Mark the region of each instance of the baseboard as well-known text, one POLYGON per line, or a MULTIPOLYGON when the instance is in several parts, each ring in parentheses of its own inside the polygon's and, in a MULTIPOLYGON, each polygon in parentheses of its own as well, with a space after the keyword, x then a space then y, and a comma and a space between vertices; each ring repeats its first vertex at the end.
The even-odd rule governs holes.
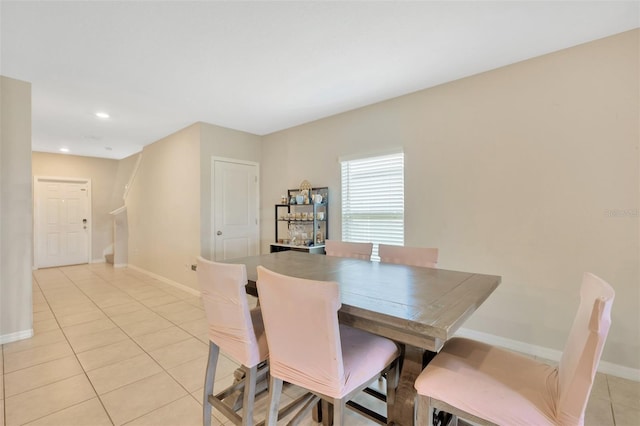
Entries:
MULTIPOLYGON (((465 337, 526 354, 553 361, 559 362, 562 355, 561 351, 556 350, 506 338, 465 328, 461 328, 455 334, 460 337, 465 337)), ((605 361, 600 361, 598 368, 599 372, 635 381, 640 381, 640 369, 636 369, 620 365, 605 361)))
POLYGON ((91 264, 104 263, 106 262, 104 258, 99 258, 97 259, 92 259, 90 262, 91 264))
POLYGON ((30 329, 3 335, 0 335, 0 344, 4 344, 20 340, 27 339, 33 337, 34 333, 33 329, 30 329))
POLYGON ((132 265, 128 265, 128 268, 132 269, 150 276, 151 277, 184 291, 196 296, 201 296, 200 291, 197 290, 179 283, 162 276, 156 274, 139 267, 132 265))
POLYGON ((116 268, 125 268, 129 266, 128 264, 124 263, 116 263, 118 264, 113 264, 113 267, 116 268))

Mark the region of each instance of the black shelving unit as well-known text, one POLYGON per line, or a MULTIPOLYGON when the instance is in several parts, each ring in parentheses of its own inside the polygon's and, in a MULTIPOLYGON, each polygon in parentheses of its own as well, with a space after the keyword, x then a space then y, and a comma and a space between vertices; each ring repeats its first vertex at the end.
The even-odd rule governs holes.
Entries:
POLYGON ((301 251, 317 254, 324 254, 324 242, 328 235, 329 227, 328 209, 329 205, 329 192, 328 187, 311 188, 305 196, 301 189, 288 189, 287 194, 288 204, 275 204, 275 240, 270 247, 270 251, 274 252, 290 250, 301 251), (318 202, 319 197, 323 198, 318 202))

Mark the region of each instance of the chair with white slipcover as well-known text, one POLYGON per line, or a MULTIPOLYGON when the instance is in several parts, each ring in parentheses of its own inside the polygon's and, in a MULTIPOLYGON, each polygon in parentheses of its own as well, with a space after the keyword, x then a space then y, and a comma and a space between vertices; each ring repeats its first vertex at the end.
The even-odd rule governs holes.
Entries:
POLYGON ((362 259, 365 260, 370 260, 373 247, 373 243, 364 243, 346 242, 334 240, 325 240, 325 255, 330 256, 362 259))
POLYGON ((413 247, 379 244, 378 249, 378 254, 382 263, 387 263, 400 264, 412 266, 426 267, 435 268, 438 261, 438 248, 433 248, 413 247))
POLYGON ((203 424, 207 426, 211 424, 211 410, 212 406, 235 424, 249 425, 253 424, 253 412, 259 369, 261 376, 267 375, 267 366, 268 348, 263 326, 260 308, 249 309, 245 288, 247 281, 245 264, 228 264, 213 262, 200 257, 197 260, 197 274, 209 329, 209 355, 205 378, 203 409, 203 424), (212 394, 220 350, 242 365, 241 369, 245 377, 231 388, 216 395, 212 394), (243 393, 242 405, 243 411, 242 418, 237 412, 240 407, 233 404, 229 405, 224 400, 239 391, 243 393))
POLYGON ((585 273, 580 292, 580 304, 558 366, 552 366, 529 357, 473 340, 461 338, 452 338, 426 367, 416 380, 415 385, 418 395, 417 412, 418 425, 431 425, 435 409, 451 413, 455 420, 460 417, 478 424, 515 425, 583 425, 585 410, 603 348, 611 323, 611 309, 615 294, 611 286, 593 274, 585 273))
POLYGON ((390 378, 387 382, 388 404, 393 404, 398 380, 397 364, 400 353, 396 344, 388 339, 338 323, 338 311, 341 305, 338 283, 303 279, 282 275, 259 266, 257 286, 263 314, 266 335, 270 350, 270 404, 266 425, 275 425, 277 410, 283 382, 287 382, 301 387, 316 395, 294 418, 293 422, 302 417, 321 399, 324 407, 333 404, 333 425, 338 426, 344 424, 344 411, 347 402, 379 376, 381 372, 387 371, 390 378))

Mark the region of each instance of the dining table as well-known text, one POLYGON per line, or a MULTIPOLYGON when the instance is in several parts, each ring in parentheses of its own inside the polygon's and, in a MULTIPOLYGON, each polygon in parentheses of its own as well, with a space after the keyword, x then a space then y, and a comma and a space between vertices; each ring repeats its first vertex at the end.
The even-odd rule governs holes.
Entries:
POLYGON ((386 337, 398 343, 402 348, 401 370, 395 401, 387 414, 387 424, 408 426, 414 424, 415 380, 430 359, 492 293, 501 282, 501 276, 422 267, 305 253, 297 251, 282 251, 266 254, 228 260, 224 262, 245 264, 248 282, 246 286, 247 293, 257 296, 257 266, 262 266, 272 271, 285 275, 306 279, 338 282, 340 291, 341 305, 338 314, 340 323, 386 337))

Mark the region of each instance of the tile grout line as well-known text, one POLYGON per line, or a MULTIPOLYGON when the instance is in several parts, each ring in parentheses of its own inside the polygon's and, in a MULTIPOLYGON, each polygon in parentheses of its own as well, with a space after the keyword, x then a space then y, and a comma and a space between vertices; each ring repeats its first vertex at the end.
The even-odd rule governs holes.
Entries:
MULTIPOLYGON (((105 312, 90 296, 69 277, 65 274, 69 278, 76 288, 84 294, 110 321, 126 335, 128 339, 141 349, 143 353, 147 355, 151 360, 177 384, 190 396, 190 392, 180 383, 150 354, 130 335, 120 327, 120 325, 113 321, 110 315, 105 312)), ((113 425, 115 424, 104 404, 101 396, 94 387, 93 384, 87 374, 87 372, 78 358, 78 361, 93 389, 108 417, 113 425)), ((104 395, 108 394, 129 385, 139 382, 155 375, 154 373, 153 375, 143 378, 119 387, 106 392, 104 395)), ((100 278, 104 280, 106 284, 116 289, 126 295, 133 298, 136 302, 140 303, 140 300, 133 297, 121 289, 115 286, 96 274, 100 278)), ((77 354, 73 346, 69 343, 73 352, 77 359, 77 354)), ((145 308, 150 310, 162 317, 162 316, 158 314, 147 306, 143 304, 145 308)), ((172 403, 183 397, 178 398, 164 405, 167 405, 172 403)), ((145 413, 136 418, 137 419, 150 413, 145 413)), ((134 419, 129 419, 127 422, 128 423, 136 419, 134 419)), ((178 325, 168 320, 167 320, 176 326, 178 325)), ((108 365, 112 365, 118 363, 116 362, 108 365)), ((60 272, 64 274, 64 270, 60 272)), ((178 328, 183 329, 178 326, 178 328)), ((109 345, 104 345, 103 347, 109 345)))
MULTIPOLYGON (((189 390, 184 387, 181 383, 172 376, 170 372, 166 369, 148 352, 131 336, 122 330, 132 341, 142 349, 144 353, 154 360, 166 374, 184 390, 187 394, 190 397, 197 403, 201 402, 195 398, 189 390)), ((141 302, 142 299, 137 299, 133 297, 136 301, 155 313, 178 328, 197 340, 200 341, 195 335, 184 329, 178 324, 168 319, 161 314, 158 314, 153 308, 148 306, 141 302)), ((141 416, 129 420, 125 425, 149 414, 150 412, 142 414, 141 416)), ((185 397, 183 396, 162 406, 155 409, 165 407, 185 397)), ((174 368, 187 363, 187 362, 179 364, 173 367, 174 368)), ((181 302, 185 300, 178 297, 181 302)), ((110 319, 112 317, 105 313, 110 319)), ((174 303, 173 301, 166 304, 174 303)), ((198 308, 196 305, 192 307, 198 308)), ((174 296, 173 294, 167 293, 168 294, 174 296)), ((165 290, 159 289, 163 292, 165 290)), ((164 306, 165 304, 157 306, 164 306)), ((152 334, 151 332, 146 334, 152 334)))
MULTIPOLYGON (((30 368, 38 366, 45 364, 49 362, 56 361, 64 358, 67 356, 61 356, 60 358, 56 358, 49 360, 30 365, 26 367, 19 368, 8 372, 4 363, 6 355, 4 351, 6 344, 3 344, 3 386, 3 390, 4 400, 8 399, 7 398, 5 383, 6 382, 5 377, 8 375, 30 368)), ((10 352, 9 355, 22 352, 29 350, 39 350, 43 346, 45 346, 58 343, 58 342, 49 343, 41 345, 34 347, 21 350, 18 350, 14 352, 10 352)), ((44 297, 50 312, 53 313, 43 292, 40 290, 42 297, 44 297)), ((64 335, 57 320, 54 315, 54 319, 58 325, 58 328, 63 335, 64 335)), ((10 397, 24 393, 25 391, 15 394, 10 397)), ((50 330, 42 333, 52 332, 56 330, 50 330)), ((58 380, 50 383, 56 383, 60 381, 58 380)), ((34 389, 30 389, 26 391, 33 390, 34 389)), ((35 337, 35 333, 33 337, 31 338, 35 337)))
POLYGON ((613 421, 613 425, 616 426, 616 420, 615 411, 613 407, 613 400, 609 384, 609 380, 608 375, 605 375, 604 378, 606 382, 607 393, 609 402, 609 407, 613 421))
MULTIPOLYGON (((131 341, 142 350, 144 354, 145 354, 151 358, 155 364, 159 366, 161 370, 165 373, 179 386, 185 391, 187 395, 192 396, 188 389, 187 389, 169 373, 170 372, 166 369, 129 334, 124 330, 115 322, 112 319, 110 315, 103 311, 103 309, 98 305, 95 302, 82 288, 78 286, 72 278, 65 274, 68 278, 78 290, 84 294, 110 321, 114 323, 116 327, 120 329, 128 338, 131 341)), ((130 295, 121 289, 117 287, 105 280, 101 277, 96 274, 95 275, 104 280, 106 284, 114 288, 128 296, 136 300, 136 302, 140 303, 145 306, 146 309, 148 309, 156 314, 199 341, 198 339, 186 330, 182 329, 178 324, 172 321, 167 319, 160 314, 159 314, 149 307, 140 302, 141 299, 138 299, 130 295)), ((87 372, 82 364, 78 358, 79 363, 91 385, 105 411, 109 417, 110 421, 115 425, 115 423, 111 417, 108 411, 104 405, 101 395, 97 392, 93 386, 93 384, 89 378, 87 372)), ((105 395, 115 391, 124 387, 141 381, 146 379, 151 376, 146 377, 119 387, 111 390, 105 393, 105 395)), ((143 417, 151 412, 147 412, 136 418, 128 420, 127 423, 131 422, 138 418, 143 417)), ((180 399, 184 397, 183 395, 175 400, 171 401, 161 407, 171 404, 180 399)), ((77 353, 69 341, 69 343, 77 360, 77 353)), ((159 291, 165 291, 160 288, 159 291)), ((60 272, 64 274, 64 270, 60 272)), ((63 334, 66 336, 63 329, 63 334)), ((184 363, 175 366, 183 365, 184 363)), ((170 296, 172 294, 166 293, 170 296)), ((151 332, 146 334, 152 334, 151 332)), ((107 365, 113 365, 112 363, 107 365)))
MULTIPOLYGON (((54 317, 53 319, 55 320, 64 336, 73 352, 73 349, 67 339, 53 311, 45 294, 40 286, 37 281, 37 277, 33 277, 34 280, 36 280, 36 284, 49 309, 54 317)), ((85 402, 89 400, 89 399, 79 402, 68 407, 65 407, 59 410, 54 411, 38 418, 29 420, 29 423, 33 422, 46 417, 57 413, 69 408, 74 407, 85 402)), ((38 388, 31 389, 12 395, 12 397, 49 385, 61 382, 72 377, 81 375, 79 374, 62 379, 57 380, 42 386, 36 387, 38 388)), ((43 363, 35 364, 32 366, 21 369, 15 370, 16 371, 24 370, 24 369, 44 364, 48 362, 63 358, 57 358, 57 359, 44 362, 43 363)), ((5 403, 4 412, 5 425, 7 425, 6 414, 6 405, 5 403)), ((3 365, 4 363, 4 344, 3 346, 3 365)), ((4 364, 3 366, 3 375, 4 377, 4 364)), ((3 386, 5 381, 3 377, 3 386)), ((3 387, 3 393, 5 390, 3 387)), ((79 365, 81 365, 78 360, 79 365)), ((75 351, 74 354, 75 357, 75 351)))
MULTIPOLYGON (((196 398, 193 394, 171 375, 171 373, 156 361, 151 354, 141 347, 142 350, 158 363, 161 369, 184 390, 187 394, 187 396, 191 397, 198 405, 201 401, 196 398)), ((160 316, 167 321, 171 322, 175 326, 200 342, 200 339, 189 331, 184 329, 178 324, 157 313, 153 308, 148 306, 141 302, 142 299, 136 299, 137 303, 142 303, 146 308, 152 311, 160 316)), ((134 419, 129 420, 127 423, 133 422, 135 420, 145 416, 151 412, 145 413, 138 417, 134 419)), ((167 406, 184 397, 183 396, 162 406, 163 407, 167 406)), ((134 338, 130 336, 125 332, 130 339, 140 346, 135 340, 134 338)), ((179 364, 173 367, 174 368, 187 363, 191 361, 187 361, 187 362, 179 364)), ((224 426, 226 423, 221 422, 220 420, 216 418, 219 423, 224 426)), ((180 298, 180 302, 185 300, 180 298)), ((197 306, 193 305, 193 307, 198 308, 197 306)), ((173 294, 167 293, 168 294, 173 296, 173 294)), ((163 305, 157 305, 160 306, 165 306, 163 305)), ((159 289, 163 291, 165 290, 159 289)), ((170 302, 169 304, 174 302, 170 302)))
MULTIPOLYGON (((197 340, 200 341, 198 337, 189 331, 183 328, 179 324, 172 321, 162 315, 157 313, 153 308, 146 305, 140 301, 146 299, 136 299, 137 302, 143 304, 148 309, 159 315, 164 319, 191 336, 197 340)), ((192 392, 187 389, 178 381, 174 378, 168 370, 158 363, 164 372, 166 372, 187 394, 190 397, 199 405, 201 401, 194 396, 192 392)), ((125 425, 149 414, 150 412, 142 415, 134 419, 129 420, 125 425)), ((225 426, 230 423, 221 421, 221 420, 214 416, 221 426, 225 426)), ((181 397, 162 406, 163 407, 167 406, 184 397, 181 397)), ((155 361, 155 359, 144 348, 140 348, 146 353, 155 361)), ((179 364, 173 367, 174 368, 187 363, 191 361, 187 361, 187 362, 179 364)), ((167 305, 175 302, 170 302, 166 304, 154 306, 154 307, 167 305)), ((125 332, 130 338, 132 340, 137 344, 134 338, 130 336, 125 332)), ((184 301, 184 299, 178 297, 180 301, 184 301)), ((193 307, 200 309, 198 306, 192 305, 193 307)), ((174 296, 175 295, 167 292, 167 294, 174 296)), ((212 415, 213 417, 213 410, 212 415)))
MULTIPOLYGON (((45 293, 41 289, 42 294, 45 299, 54 318, 58 324, 63 335, 67 343, 71 349, 76 360, 80 366, 86 379, 90 385, 94 392, 104 411, 112 425, 116 425, 115 424, 109 413, 103 403, 98 393, 90 379, 87 374, 87 372, 80 361, 76 352, 63 329, 54 310, 52 309, 48 299, 45 293)), ((68 278, 72 284, 86 296, 86 294, 76 285, 74 281, 65 274, 60 268, 55 268, 68 278)), ((89 400, 85 400, 69 407, 66 407, 53 413, 48 414, 40 418, 46 417, 50 415, 81 404, 89 400)), ((89 298, 89 299, 95 306, 95 302, 89 298)))

